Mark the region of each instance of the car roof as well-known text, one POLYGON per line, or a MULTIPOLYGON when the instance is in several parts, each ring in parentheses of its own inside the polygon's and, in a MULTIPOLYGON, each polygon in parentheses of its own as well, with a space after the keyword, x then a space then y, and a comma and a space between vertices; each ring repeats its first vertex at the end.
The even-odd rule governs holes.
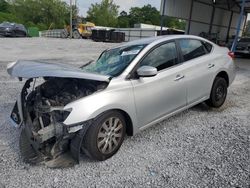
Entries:
POLYGON ((4 22, 0 23, 0 25, 8 26, 12 26, 16 24, 14 23, 7 22, 4 22))
MULTIPOLYGON (((125 43, 124 43, 118 47, 132 46, 135 45, 148 45, 152 43, 158 43, 170 40, 185 38, 186 39, 195 39, 207 41, 206 39, 196 36, 192 35, 191 35, 163 35, 165 36, 150 37, 137 40, 132 41, 125 43)), ((208 41, 208 42, 212 43, 209 41, 208 41)))

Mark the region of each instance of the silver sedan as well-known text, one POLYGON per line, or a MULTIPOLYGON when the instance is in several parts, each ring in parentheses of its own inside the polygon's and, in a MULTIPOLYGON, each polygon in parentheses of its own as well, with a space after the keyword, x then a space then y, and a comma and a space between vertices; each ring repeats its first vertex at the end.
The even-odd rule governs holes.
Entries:
POLYGON ((131 136, 173 115, 202 102, 214 108, 219 108, 225 101, 228 88, 235 78, 235 66, 233 60, 233 53, 226 48, 218 46, 211 42, 199 37, 182 35, 176 36, 170 36, 149 38, 123 44, 118 47, 104 51, 96 61, 90 62, 79 68, 61 64, 54 64, 36 61, 19 61, 9 64, 7 70, 11 76, 28 79, 25 84, 19 96, 10 117, 14 125, 21 128, 20 149, 25 161, 35 163, 43 161, 49 166, 58 166, 69 165, 78 160, 81 152, 96 160, 106 160, 115 154, 120 147, 126 134, 131 136), (39 85, 35 83, 43 82, 39 85))

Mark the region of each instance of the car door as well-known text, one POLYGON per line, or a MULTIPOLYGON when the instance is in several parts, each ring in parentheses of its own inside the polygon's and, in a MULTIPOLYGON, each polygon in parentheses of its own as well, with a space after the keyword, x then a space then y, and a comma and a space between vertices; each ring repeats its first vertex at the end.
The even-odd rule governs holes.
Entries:
POLYGON ((142 66, 152 66, 158 69, 158 73, 155 77, 147 77, 135 79, 131 80, 134 91, 134 95, 139 128, 140 127, 145 126, 150 123, 164 116, 165 115, 183 107, 186 106, 186 88, 185 79, 183 75, 183 70, 180 64, 175 41, 172 41, 167 43, 161 44, 150 51, 142 60, 137 67, 138 68, 142 66))
POLYGON ((23 25, 19 25, 20 35, 21 37, 25 37, 26 35, 26 30, 24 26, 23 25))
POLYGON ((212 45, 203 41, 196 39, 179 39, 178 41, 180 49, 182 55, 185 68, 185 72, 184 72, 186 80, 187 86, 187 103, 190 104, 201 101, 208 97, 210 94, 211 87, 213 82, 214 73, 213 71, 216 65, 211 55, 208 55, 212 49, 212 45), (204 45, 205 42, 207 46, 204 45))

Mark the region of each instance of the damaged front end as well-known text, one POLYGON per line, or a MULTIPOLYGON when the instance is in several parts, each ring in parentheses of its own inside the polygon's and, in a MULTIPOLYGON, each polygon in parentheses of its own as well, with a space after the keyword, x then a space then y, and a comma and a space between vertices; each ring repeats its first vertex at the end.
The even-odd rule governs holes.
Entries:
POLYGON ((80 161, 79 159, 83 137, 86 131, 91 124, 92 120, 72 125, 66 125, 63 123, 70 114, 72 109, 64 109, 67 104, 87 96, 104 89, 107 87, 108 83, 103 81, 74 78, 52 77, 43 77, 44 80, 42 84, 36 86, 36 82, 41 82, 35 78, 29 78, 24 85, 11 114, 11 120, 13 121, 14 125, 21 128, 20 143, 20 148, 21 154, 25 162, 35 164, 40 163, 44 163, 49 167, 69 167, 80 161))

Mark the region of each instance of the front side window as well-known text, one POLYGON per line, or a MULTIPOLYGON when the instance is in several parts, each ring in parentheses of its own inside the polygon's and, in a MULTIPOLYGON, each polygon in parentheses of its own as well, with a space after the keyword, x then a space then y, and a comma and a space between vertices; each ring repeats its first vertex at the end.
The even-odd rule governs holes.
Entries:
POLYGON ((180 39, 179 42, 181 50, 184 60, 185 61, 186 61, 202 56, 206 54, 206 52, 203 45, 201 41, 193 39, 180 39))
POLYGON ((123 72, 126 68, 141 51, 146 45, 133 45, 131 46, 126 46, 113 49, 103 52, 102 54, 97 61, 90 64, 84 65, 86 66, 81 67, 83 71, 87 72, 100 74, 104 75, 108 75, 113 77, 117 76, 123 72))
POLYGON ((151 66, 157 68, 158 71, 171 67, 178 63, 178 57, 177 53, 176 46, 175 42, 171 42, 162 45, 156 48, 147 55, 140 64, 140 66, 151 66))

